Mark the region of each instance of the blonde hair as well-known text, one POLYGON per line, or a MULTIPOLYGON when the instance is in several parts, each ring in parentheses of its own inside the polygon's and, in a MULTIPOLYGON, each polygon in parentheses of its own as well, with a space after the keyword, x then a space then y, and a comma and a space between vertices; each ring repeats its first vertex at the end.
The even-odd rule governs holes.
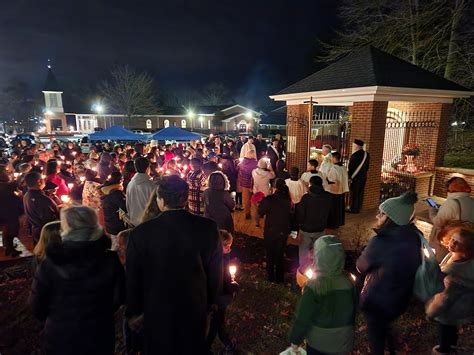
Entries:
POLYGON ((156 217, 160 214, 160 210, 158 206, 157 199, 157 189, 155 188, 150 196, 150 197, 145 208, 144 213, 141 220, 141 224, 156 217))
POLYGON ((33 251, 33 254, 41 260, 45 259, 45 254, 47 246, 52 243, 59 243, 62 241, 60 232, 61 230, 61 226, 60 221, 55 221, 47 223, 43 226, 41 231, 40 238, 38 242, 33 251))
POLYGON ((467 249, 468 247, 470 253, 474 253, 474 224, 470 222, 457 221, 449 224, 442 230, 440 234, 439 239, 442 245, 448 247, 451 240, 454 234, 459 233, 462 238, 466 240, 467 244, 467 249))
POLYGON ((247 151, 245 154, 245 158, 251 159, 255 159, 257 158, 256 151, 252 149, 252 150, 247 151))

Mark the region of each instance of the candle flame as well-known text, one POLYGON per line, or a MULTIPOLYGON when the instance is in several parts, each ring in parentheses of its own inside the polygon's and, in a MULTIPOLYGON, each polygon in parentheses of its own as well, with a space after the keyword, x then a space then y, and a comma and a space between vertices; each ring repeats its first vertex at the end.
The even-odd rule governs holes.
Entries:
POLYGON ((355 282, 356 280, 356 275, 355 275, 351 273, 350 274, 351 279, 355 282))
POLYGON ((65 203, 68 203, 70 201, 70 197, 66 195, 62 195, 61 197, 61 201, 65 203))
POLYGON ((83 182, 87 179, 83 176, 81 176, 80 179, 81 182, 83 182))
POLYGON ((236 275, 237 270, 237 266, 235 265, 230 265, 229 268, 229 272, 232 277, 236 275))
POLYGON ((222 163, 220 163, 218 164, 219 168, 223 169, 221 168, 223 167, 222 163))
POLYGON ((313 275, 313 270, 310 268, 305 271, 305 275, 308 279, 312 279, 313 275))
POLYGON ((69 189, 71 189, 75 186, 74 185, 73 183, 68 183, 68 185, 67 185, 69 189))

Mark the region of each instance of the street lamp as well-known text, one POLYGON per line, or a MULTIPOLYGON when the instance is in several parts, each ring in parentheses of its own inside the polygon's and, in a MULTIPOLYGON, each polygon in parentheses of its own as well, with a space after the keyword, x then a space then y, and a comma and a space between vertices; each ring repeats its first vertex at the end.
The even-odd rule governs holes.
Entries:
MULTIPOLYGON (((99 103, 96 103, 92 105, 92 110, 96 112, 98 116, 102 114, 103 113, 105 109, 103 105, 99 103)), ((107 128, 105 118, 104 119, 104 124, 105 128, 107 128)))

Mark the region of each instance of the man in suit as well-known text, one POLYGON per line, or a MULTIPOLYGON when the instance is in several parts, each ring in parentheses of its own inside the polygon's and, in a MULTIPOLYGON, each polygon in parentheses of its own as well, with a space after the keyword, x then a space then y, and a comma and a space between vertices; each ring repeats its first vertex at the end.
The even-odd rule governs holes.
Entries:
POLYGON ((363 149, 364 143, 361 139, 355 139, 353 145, 353 153, 351 156, 348 167, 348 173, 350 181, 351 202, 351 206, 348 212, 351 213, 359 213, 362 205, 364 191, 367 173, 369 167, 370 155, 363 149))
POLYGON ((276 171, 276 166, 277 162, 282 156, 278 148, 280 142, 277 138, 273 138, 272 143, 268 148, 267 151, 267 156, 270 160, 271 165, 273 169, 273 171, 276 171))
POLYGON ((206 328, 210 313, 217 308, 217 298, 221 290, 223 277, 222 248, 216 223, 209 219, 194 215, 184 209, 188 198, 188 184, 178 176, 172 175, 163 177, 158 183, 157 192, 158 207, 162 212, 158 217, 141 224, 131 231, 128 241, 126 277, 127 275, 127 315, 130 320, 128 324, 134 324, 141 318, 146 320, 143 324, 144 344, 144 354, 200 354, 209 353, 206 344, 206 328))

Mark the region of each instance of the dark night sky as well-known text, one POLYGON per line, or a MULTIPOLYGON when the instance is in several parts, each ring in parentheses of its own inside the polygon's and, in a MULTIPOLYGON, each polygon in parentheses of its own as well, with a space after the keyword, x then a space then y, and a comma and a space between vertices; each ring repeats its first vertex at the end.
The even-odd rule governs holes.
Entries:
POLYGON ((94 86, 106 75, 112 64, 128 64, 151 73, 162 90, 179 90, 194 89, 211 82, 223 82, 237 94, 246 94, 261 99, 317 69, 313 60, 318 38, 328 38, 336 26, 335 1, 327 0, 233 0, 193 0, 148 1, 98 0, 16 0, 1 2, 0 9, 0 88, 4 87, 10 79, 26 80, 36 91, 40 89, 45 79, 47 58, 51 58, 56 76, 65 91, 86 86, 94 86))

